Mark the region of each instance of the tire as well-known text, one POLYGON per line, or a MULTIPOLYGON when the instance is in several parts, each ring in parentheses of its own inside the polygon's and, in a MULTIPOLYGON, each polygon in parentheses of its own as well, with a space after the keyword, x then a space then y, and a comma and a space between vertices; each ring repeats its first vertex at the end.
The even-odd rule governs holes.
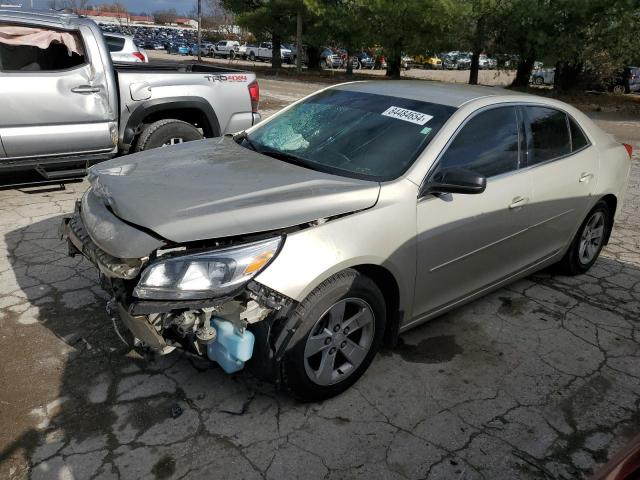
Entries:
POLYGON ((236 56, 236 52, 233 50, 231 50, 229 54, 229 59, 231 60, 235 60, 236 56))
POLYGON ((299 326, 286 348, 281 366, 282 385, 289 394, 302 401, 318 401, 338 395, 355 383, 367 369, 381 345, 386 324, 385 301, 377 285, 369 278, 352 269, 348 269, 327 279, 300 303, 292 315, 299 326), (351 332, 347 323, 359 311, 361 325, 351 332), (322 369, 322 363, 327 360, 331 361, 329 369, 322 369), (355 360, 352 364, 346 354, 350 349, 355 360), (310 337, 315 337, 317 341, 309 341, 310 337), (363 348, 349 348, 356 345, 363 348), (321 374, 329 371, 330 375, 321 374), (341 362, 337 368, 336 361, 341 362), (335 321, 336 331, 333 326, 335 321))
POLYGON ((625 89, 624 85, 615 85, 612 90, 613 94, 618 95, 622 95, 626 93, 626 89, 625 89))
POLYGON ((202 139, 202 134, 192 125, 184 121, 173 119, 165 119, 147 125, 143 130, 136 143, 135 151, 137 152, 165 146, 168 144, 180 143, 202 139), (181 142, 171 142, 172 139, 181 139, 181 142))
POLYGON ((534 80, 534 84, 540 86, 544 84, 544 79, 541 77, 535 77, 534 80))
POLYGON ((251 60, 253 63, 256 59, 255 53, 254 52, 250 52, 248 57, 250 62, 251 60))
POLYGON ((588 214, 578 230, 562 260, 558 264, 558 268, 561 273, 571 276, 582 274, 588 271, 597 259, 611 230, 612 221, 612 213, 606 201, 600 200, 588 214), (591 235, 601 226, 601 232, 597 238, 592 236, 590 239, 585 239, 587 234, 591 235), (584 241, 592 246, 588 250, 589 255, 584 254, 588 252, 584 247, 584 241))

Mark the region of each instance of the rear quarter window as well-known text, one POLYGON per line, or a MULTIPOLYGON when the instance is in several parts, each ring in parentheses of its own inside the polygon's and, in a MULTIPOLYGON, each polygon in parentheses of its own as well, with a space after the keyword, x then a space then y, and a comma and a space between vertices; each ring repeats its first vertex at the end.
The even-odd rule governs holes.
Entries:
POLYGON ((123 50, 125 43, 125 39, 120 37, 109 36, 105 36, 106 43, 109 51, 112 52, 119 52, 123 50))
POLYGON ((572 147, 571 151, 574 152, 580 150, 588 145, 589 143, 585 135, 582 130, 579 126, 576 121, 569 117, 570 130, 571 134, 571 143, 572 147))

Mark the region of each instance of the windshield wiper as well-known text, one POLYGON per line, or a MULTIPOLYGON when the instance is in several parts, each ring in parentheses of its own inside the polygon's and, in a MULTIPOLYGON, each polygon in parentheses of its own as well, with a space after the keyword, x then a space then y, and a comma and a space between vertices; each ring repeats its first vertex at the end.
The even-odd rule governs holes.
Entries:
POLYGON ((312 168, 307 160, 292 154, 285 152, 277 150, 271 149, 266 149, 258 149, 257 152, 274 158, 279 159, 289 163, 308 168, 312 168))
POLYGON ((258 150, 255 144, 249 139, 248 134, 245 130, 235 136, 234 139, 237 143, 240 139, 240 141, 244 141, 247 146, 252 150, 257 152, 258 150))

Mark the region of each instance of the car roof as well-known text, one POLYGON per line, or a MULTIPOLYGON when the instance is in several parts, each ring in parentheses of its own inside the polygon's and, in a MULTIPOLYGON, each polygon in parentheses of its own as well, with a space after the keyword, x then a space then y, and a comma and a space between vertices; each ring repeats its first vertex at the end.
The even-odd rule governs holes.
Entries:
POLYGON ((494 96, 506 96, 521 95, 528 98, 532 96, 498 87, 477 86, 457 84, 433 82, 421 80, 393 80, 391 81, 369 81, 355 82, 337 85, 336 89, 391 96, 450 106, 457 108, 466 103, 480 98, 494 96))
POLYGON ((4 7, 0 9, 0 18, 5 19, 14 20, 20 22, 44 23, 53 24, 63 28, 89 21, 71 12, 47 10, 15 9, 4 7))

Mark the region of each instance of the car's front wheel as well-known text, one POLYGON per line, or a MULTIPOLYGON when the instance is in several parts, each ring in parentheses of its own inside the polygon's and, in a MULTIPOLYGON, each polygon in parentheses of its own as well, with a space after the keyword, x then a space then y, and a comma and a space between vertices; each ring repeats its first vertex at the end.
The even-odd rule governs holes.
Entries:
POLYGON ((300 325, 288 345, 282 364, 282 378, 284 387, 295 397, 304 401, 317 401, 340 394, 356 382, 369 366, 382 342, 386 321, 384 298, 376 284, 369 278, 354 270, 349 269, 332 276, 312 292, 296 309, 293 315, 299 319, 300 325))
POLYGON ((611 217, 613 213, 606 202, 602 200, 595 205, 581 225, 563 259, 559 262, 559 266, 562 273, 569 275, 577 275, 587 272, 596 261, 603 247, 608 236, 611 225, 611 217))

